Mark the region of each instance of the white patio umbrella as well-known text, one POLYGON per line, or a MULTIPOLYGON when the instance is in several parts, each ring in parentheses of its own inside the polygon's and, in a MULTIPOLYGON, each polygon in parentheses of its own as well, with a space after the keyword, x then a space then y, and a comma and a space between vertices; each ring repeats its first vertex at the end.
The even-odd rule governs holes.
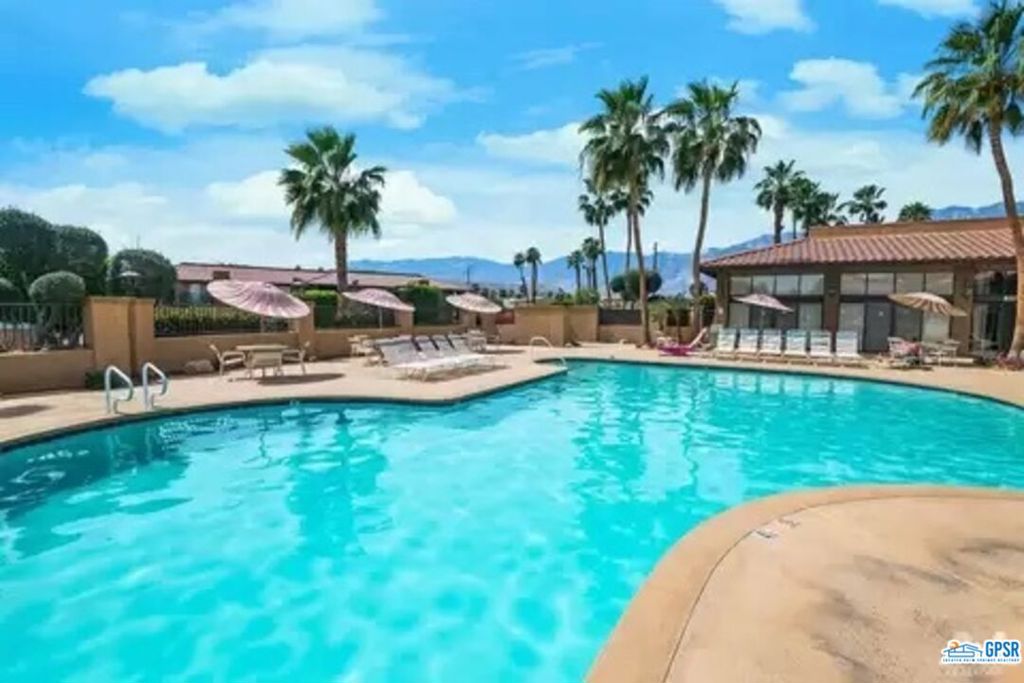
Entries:
POLYGON ((761 310, 760 319, 760 327, 764 328, 764 310, 773 310, 786 313, 792 313, 793 309, 787 306, 773 296, 761 293, 756 293, 735 298, 736 302, 756 307, 761 310))
POLYGON ((232 307, 264 317, 288 319, 296 319, 306 317, 311 311, 306 303, 269 283, 251 281, 217 280, 207 286, 208 292, 216 299, 232 307))
POLYGON ((404 312, 415 312, 415 307, 401 300, 390 291, 373 288, 368 288, 352 292, 344 292, 343 296, 347 299, 373 307, 378 308, 379 327, 383 328, 383 309, 404 312))
POLYGON ((482 296, 470 293, 448 295, 445 300, 454 307, 464 311, 486 315, 493 315, 501 312, 503 307, 482 296))
POLYGON ((915 293, 891 294, 888 298, 898 304, 905 307, 929 313, 947 317, 967 317, 967 312, 953 305, 941 296, 926 292, 917 292, 915 293))

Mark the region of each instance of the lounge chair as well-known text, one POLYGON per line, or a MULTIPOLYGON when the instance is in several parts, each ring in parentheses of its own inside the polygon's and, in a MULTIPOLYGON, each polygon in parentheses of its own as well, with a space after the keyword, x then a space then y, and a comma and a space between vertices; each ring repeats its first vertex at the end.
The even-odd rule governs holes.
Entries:
POLYGON ((400 377, 425 379, 452 371, 453 367, 449 362, 442 360, 424 360, 408 336, 393 339, 377 341, 376 347, 380 353, 385 364, 397 372, 400 377))
POLYGON ((888 366, 894 368, 906 368, 918 366, 922 364, 921 348, 919 344, 913 343, 899 337, 889 337, 888 342, 889 354, 885 361, 888 366))
POLYGON ((808 360, 808 330, 792 329, 786 331, 785 338, 785 348, 782 355, 787 360, 808 360))
POLYGON ((210 344, 209 347, 215 356, 217 361, 220 375, 223 376, 226 370, 236 367, 243 367, 246 363, 246 355, 240 351, 229 351, 221 352, 216 345, 210 344))
POLYGON ((443 341, 450 345, 456 357, 465 359, 472 366, 482 368, 493 368, 498 367, 498 364, 493 356, 475 352, 471 344, 469 335, 447 335, 447 337, 434 337, 435 341, 439 346, 443 341))
POLYGON ((441 365, 447 365, 450 370, 466 369, 474 366, 474 361, 454 353, 449 344, 445 341, 443 345, 438 344, 428 336, 419 335, 413 338, 413 342, 419 350, 420 355, 423 360, 435 362, 441 365))
POLYGON ((287 349, 282 352, 282 362, 294 362, 299 364, 303 375, 307 374, 306 373, 305 361, 309 355, 311 344, 307 340, 301 347, 293 349, 287 349))
POLYGON ((866 359, 860 354, 859 345, 859 340, 860 334, 856 331, 840 331, 836 333, 835 344, 835 358, 837 362, 858 365, 866 364, 866 359))
POLYGON ((713 350, 713 356, 717 357, 721 355, 734 355, 736 350, 737 330, 734 328, 721 328, 718 333, 715 346, 713 350))
POLYGON ((808 357, 815 363, 822 361, 833 362, 835 358, 832 349, 832 335, 829 331, 816 330, 810 332, 808 357))
POLYGON ((741 329, 739 335, 739 342, 737 348, 737 354, 743 356, 757 356, 759 349, 760 332, 755 329, 741 329))
POLYGON ((659 349, 660 355, 666 356, 683 357, 689 356, 697 352, 703 344, 708 334, 709 328, 704 328, 692 341, 686 344, 680 344, 672 340, 668 340, 659 345, 659 349))
POLYGON ((782 331, 777 329, 770 329, 762 331, 760 350, 758 356, 763 360, 777 359, 782 357, 782 348, 783 340, 782 331))

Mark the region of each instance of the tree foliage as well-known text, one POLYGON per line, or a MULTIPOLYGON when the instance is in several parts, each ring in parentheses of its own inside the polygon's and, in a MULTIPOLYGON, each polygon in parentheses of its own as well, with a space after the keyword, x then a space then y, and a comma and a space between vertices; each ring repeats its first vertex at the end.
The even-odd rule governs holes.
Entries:
POLYGON ((126 249, 115 254, 109 264, 107 289, 111 295, 148 297, 167 302, 173 300, 176 277, 175 268, 167 258, 155 251, 143 249, 126 249))
POLYGON ((41 276, 31 283, 29 290, 29 297, 34 304, 79 304, 84 300, 86 293, 86 286, 84 280, 77 274, 66 271, 55 271, 41 276))
POLYGON ((54 226, 56 237, 54 260, 50 264, 51 269, 67 270, 79 275, 84 280, 88 294, 103 294, 106 288, 106 271, 108 255, 108 248, 104 239, 96 232, 88 228, 76 226, 54 226))
POLYGON ((51 269, 54 257, 56 244, 56 234, 52 226, 41 217, 12 207, 0 210, 0 270, 0 275, 16 286, 23 294, 27 295, 30 284, 51 269))

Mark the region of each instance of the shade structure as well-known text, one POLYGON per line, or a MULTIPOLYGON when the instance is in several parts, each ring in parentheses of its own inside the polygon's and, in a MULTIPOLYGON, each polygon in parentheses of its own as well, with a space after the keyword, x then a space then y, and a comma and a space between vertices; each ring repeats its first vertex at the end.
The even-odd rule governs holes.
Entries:
POLYGON ((501 306, 480 295, 469 293, 464 293, 446 296, 446 301, 455 308, 472 313, 488 315, 500 313, 503 310, 501 306))
POLYGON ((793 312, 793 309, 787 306, 777 299, 767 294, 756 293, 734 299, 736 302, 753 306, 760 308, 774 310, 782 312, 793 312))
POLYGON ((392 293, 385 290, 372 288, 368 288, 352 292, 344 292, 343 296, 348 299, 353 301, 378 308, 404 312, 415 312, 415 307, 402 301, 392 293))
POLYGON ((889 295, 890 300, 902 306, 946 317, 967 317, 967 312, 953 305, 941 296, 926 292, 917 292, 915 293, 905 293, 889 295))
POLYGON ((308 315, 310 310, 307 304, 271 284, 260 282, 228 280, 216 280, 207 286, 208 292, 216 299, 232 307, 264 317, 272 318, 295 319, 302 318, 308 315))

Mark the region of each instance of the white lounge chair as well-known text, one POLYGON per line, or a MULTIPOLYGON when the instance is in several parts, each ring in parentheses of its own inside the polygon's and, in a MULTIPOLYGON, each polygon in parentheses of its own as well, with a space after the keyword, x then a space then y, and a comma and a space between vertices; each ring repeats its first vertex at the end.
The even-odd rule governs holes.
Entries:
POLYGON ((739 342, 737 348, 737 354, 744 356, 754 356, 758 355, 760 335, 759 331, 755 329, 741 329, 739 335, 739 342))
POLYGON ((835 344, 835 358, 837 362, 858 365, 863 365, 868 361, 860 354, 859 345, 859 340, 860 334, 856 331, 840 331, 836 333, 835 344))
POLYGON ((762 360, 776 359, 780 358, 782 354, 782 344, 783 342, 782 331, 777 329, 768 329, 761 332, 761 342, 759 356, 762 360))
POLYGON ((718 333, 715 346, 712 353, 713 356, 717 357, 721 355, 734 355, 736 350, 737 330, 734 328, 721 328, 718 333))
MULTIPOLYGON (((486 368, 493 368, 498 366, 493 356, 475 352, 472 347, 469 336, 457 335, 448 335, 444 340, 450 345, 457 357, 465 358, 468 362, 477 367, 486 368)), ((435 342, 441 343, 440 338, 435 338, 435 342)))
POLYGON ((397 372, 400 377, 424 379, 452 371, 452 364, 442 360, 423 360, 409 337, 386 340, 378 341, 376 346, 382 357, 385 364, 397 372))
POLYGON ((788 360, 808 360, 808 331, 799 329, 792 329, 786 331, 785 340, 785 348, 782 356, 788 360))
POLYGON ((213 353, 217 361, 220 375, 223 376, 226 370, 236 367, 243 367, 246 363, 246 355, 240 351, 229 351, 221 352, 216 345, 210 344, 209 347, 213 353))
POLYGON ((816 330, 810 332, 809 347, 809 358, 815 363, 823 361, 834 362, 834 355, 832 349, 832 334, 827 331, 816 330))
POLYGON ((421 358, 425 360, 448 366, 451 371, 472 368, 473 362, 468 359, 456 354, 447 342, 442 346, 438 344, 430 337, 420 335, 413 338, 414 343, 418 347, 421 358))

